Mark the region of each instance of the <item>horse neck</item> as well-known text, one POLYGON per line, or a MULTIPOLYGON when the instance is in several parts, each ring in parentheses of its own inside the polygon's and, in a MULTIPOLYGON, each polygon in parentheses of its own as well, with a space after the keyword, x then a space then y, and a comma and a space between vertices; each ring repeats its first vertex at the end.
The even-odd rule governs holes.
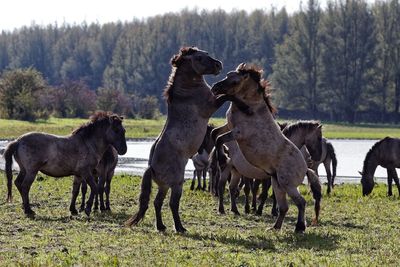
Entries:
POLYGON ((87 138, 83 140, 88 149, 91 154, 93 153, 96 157, 100 159, 103 155, 105 151, 109 148, 110 144, 106 143, 105 135, 104 131, 96 130, 94 134, 87 138))
POLYGON ((197 90, 193 90, 193 88, 208 87, 202 75, 197 74, 193 69, 188 67, 183 64, 182 66, 178 67, 175 71, 173 79, 173 91, 174 97, 188 97, 198 93, 197 90))
POLYGON ((297 128, 289 135, 291 136, 286 136, 292 143, 296 145, 296 147, 301 148, 304 144, 305 146, 305 140, 306 134, 305 130, 301 128, 297 128))
POLYGON ((363 176, 369 179, 373 179, 375 171, 378 165, 379 165, 377 156, 376 155, 377 150, 370 152, 372 153, 368 159, 368 161, 364 163, 363 170, 363 176))

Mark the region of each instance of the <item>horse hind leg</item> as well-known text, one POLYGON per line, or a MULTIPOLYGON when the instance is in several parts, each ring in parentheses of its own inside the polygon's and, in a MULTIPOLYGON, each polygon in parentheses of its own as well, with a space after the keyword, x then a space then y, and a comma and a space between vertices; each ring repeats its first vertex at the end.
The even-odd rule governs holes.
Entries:
POLYGON ((197 174, 196 168, 193 172, 193 176, 192 181, 190 188, 190 190, 194 190, 196 177, 196 172, 197 174))
POLYGON ((231 174, 231 180, 229 186, 231 202, 231 210, 234 214, 239 215, 240 215, 239 211, 238 210, 236 201, 239 194, 239 191, 238 186, 241 179, 241 175, 234 169, 232 169, 231 174))
POLYGON ((108 173, 107 179, 105 187, 106 200, 105 203, 105 210, 110 211, 110 199, 111 183, 114 173, 114 171, 112 171, 108 173))
POLYGON ((333 186, 332 176, 330 168, 330 161, 328 162, 324 162, 324 166, 326 171, 327 177, 327 194, 330 195, 332 187, 333 187, 332 184, 333 186))
POLYGON ((245 180, 244 190, 245 198, 245 212, 246 214, 250 213, 250 209, 249 198, 251 197, 249 197, 252 186, 252 179, 248 178, 244 178, 245 180))
POLYGON ((313 171, 309 169, 307 172, 307 176, 311 189, 315 203, 314 205, 315 217, 313 218, 312 225, 316 226, 318 223, 320 211, 320 206, 322 195, 322 188, 320 183, 319 178, 313 171))
MULTIPOLYGON (((294 186, 286 189, 287 193, 296 205, 298 209, 298 217, 295 229, 295 232, 300 232, 298 233, 304 232, 306 228, 305 217, 305 212, 306 202, 304 198, 301 195, 297 188, 297 187, 294 186)), ((278 203, 279 207, 279 211, 281 212, 281 206, 279 202, 278 203)), ((276 196, 278 201, 278 196, 276 191, 275 192, 276 196)))
MULTIPOLYGON (((268 197, 268 192, 271 185, 271 178, 267 178, 267 179, 262 181, 262 190, 260 196, 259 195, 260 202, 256 212, 256 216, 257 215, 261 216, 262 214, 265 203, 268 197)), ((274 216, 277 216, 277 214, 274 214, 274 216)))
POLYGON ((202 170, 203 178, 203 183, 202 190, 205 191, 206 191, 207 187, 206 181, 207 171, 207 166, 202 170))
POLYGON ((286 197, 286 192, 283 191, 279 186, 277 182, 276 178, 272 178, 272 185, 279 207, 279 214, 277 218, 273 227, 273 228, 278 230, 281 229, 283 222, 289 207, 288 208, 288 203, 286 197))
MULTIPOLYGON (((87 190, 88 188, 87 183, 85 179, 81 179, 81 205, 79 211, 79 212, 83 212, 85 210, 86 200, 86 196, 87 190)), ((79 188, 78 189, 79 191, 79 188)))
POLYGON ((387 168, 387 179, 388 187, 388 191, 387 195, 390 196, 392 196, 393 195, 392 190, 392 184, 393 178, 392 180, 393 174, 393 169, 389 168, 387 168))
POLYGON ((156 226, 158 231, 164 231, 166 230, 166 226, 163 223, 161 211, 162 209, 163 202, 165 198, 168 191, 168 187, 166 186, 159 186, 157 195, 154 201, 155 212, 156 218, 156 226))
POLYGON ((182 195, 182 184, 180 184, 172 187, 171 195, 170 199, 170 203, 169 203, 171 211, 173 216, 175 227, 176 232, 181 233, 183 233, 187 231, 183 226, 180 218, 179 211, 180 199, 182 195))
POLYGON ((35 216, 35 212, 31 209, 30 205, 29 196, 29 192, 32 184, 35 179, 35 177, 37 173, 37 171, 33 172, 27 172, 27 173, 23 179, 22 183, 20 187, 21 188, 21 192, 23 203, 24 211, 27 217, 32 218, 36 217, 35 216))

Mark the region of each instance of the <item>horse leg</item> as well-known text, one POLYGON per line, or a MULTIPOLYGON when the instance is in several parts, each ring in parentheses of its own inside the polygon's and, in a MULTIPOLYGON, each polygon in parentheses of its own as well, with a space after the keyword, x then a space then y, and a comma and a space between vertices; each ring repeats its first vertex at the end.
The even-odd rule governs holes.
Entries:
POLYGON ((180 200, 182 193, 182 184, 178 184, 180 185, 176 185, 171 188, 170 207, 173 217, 175 226, 175 230, 180 233, 182 233, 186 232, 186 230, 183 226, 180 219, 179 210, 180 200))
MULTIPOLYGON (((98 192, 96 197, 96 201, 99 197, 100 207, 100 211, 103 212, 107 209, 106 208, 104 202, 104 195, 106 179, 105 174, 102 174, 98 179, 98 185, 97 183, 98 192)), ((95 208, 96 210, 96 206, 95 204, 95 208)))
POLYGON ((190 190, 194 190, 196 177, 196 172, 197 174, 196 168, 193 172, 193 176, 192 181, 190 188, 190 190))
POLYGON ((252 189, 251 187, 252 195, 252 210, 255 211, 256 211, 257 207, 257 195, 259 188, 259 186, 261 182, 261 180, 255 179, 253 182, 252 189))
POLYGON ((26 174, 26 171, 22 169, 21 169, 14 182, 14 183, 18 190, 22 198, 22 183, 26 174))
POLYGON ((330 162, 324 162, 324 166, 326 171, 328 183, 327 181, 327 194, 330 195, 333 182, 332 180, 332 176, 330 168, 330 162))
POLYGON ((73 186, 72 191, 72 196, 69 210, 70 210, 71 215, 77 215, 78 213, 78 211, 76 209, 76 200, 79 194, 79 191, 81 183, 81 178, 77 176, 74 176, 73 186))
POLYGON ((163 224, 161 211, 162 209, 163 202, 165 198, 169 188, 168 187, 163 185, 164 186, 159 186, 158 191, 158 192, 154 201, 155 212, 156 216, 156 226, 158 231, 164 231, 166 230, 166 226, 163 224))
POLYGON ((244 178, 245 182, 244 188, 245 200, 245 212, 246 214, 250 213, 250 210, 249 197, 252 186, 252 180, 249 178, 244 178))
POLYGON ((81 195, 82 193, 81 205, 79 211, 80 212, 84 211, 85 209, 87 188, 87 183, 85 179, 81 179, 81 195))
POLYGON ((312 225, 315 226, 318 224, 320 209, 320 204, 322 196, 322 188, 320 183, 319 178, 311 169, 308 169, 307 174, 308 181, 310 185, 314 200, 315 200, 314 209, 315 213, 315 217, 312 222, 312 225))
POLYGON ((223 201, 224 194, 226 182, 227 181, 230 174, 230 169, 231 171, 230 165, 226 165, 224 169, 221 171, 220 172, 219 180, 218 181, 218 189, 219 207, 219 213, 221 214, 225 214, 224 206, 223 201))
POLYGON ((207 186, 206 184, 207 168, 206 166, 202 171, 203 175, 203 183, 202 190, 205 191, 206 191, 207 186))
POLYGON ((202 171, 200 170, 196 170, 196 172, 198 184, 196 188, 196 190, 202 190, 201 183, 201 179, 202 171))
POLYGON ((29 196, 29 192, 32 184, 35 179, 35 177, 37 173, 37 171, 32 171, 34 172, 27 172, 27 173, 23 179, 21 186, 21 190, 23 203, 24 211, 25 215, 30 218, 34 218, 35 214, 35 212, 31 209, 30 205, 29 196))
POLYGON ((388 177, 387 175, 388 191, 388 196, 392 196, 393 195, 392 192, 392 178, 393 172, 391 168, 387 168, 387 173, 388 177))
MULTIPOLYGON (((95 178, 96 190, 97 190, 95 195, 94 198, 94 211, 98 211, 99 209, 99 177, 95 177, 94 180, 95 178)), ((103 190, 104 192, 104 188, 103 186, 103 190)))
POLYGON ((266 201, 268 197, 268 193, 269 189, 271 186, 271 179, 270 177, 265 180, 262 181, 262 191, 259 197, 260 201, 260 203, 256 212, 256 215, 260 215, 261 217, 263 209, 266 201))
POLYGON ((397 187, 399 195, 400 197, 400 185, 398 176, 395 167, 393 170, 393 176, 392 176, 395 183, 397 187))
POLYGON ((281 189, 280 188, 277 181, 275 177, 273 177, 272 180, 272 186, 275 193, 276 197, 279 207, 279 214, 277 218, 273 227, 273 228, 278 230, 281 229, 283 222, 289 207, 288 208, 288 203, 286 197, 286 193, 281 189))
MULTIPOLYGON (((306 201, 301 195, 297 187, 293 186, 292 187, 286 188, 287 193, 296 205, 298 209, 298 217, 296 225, 295 232, 304 232, 306 228, 305 217, 305 213, 306 201)), ((278 203, 279 207, 279 211, 281 212, 281 207, 280 203, 278 203)), ((278 201, 278 197, 275 191, 276 196, 278 201)))
POLYGON ((276 195, 275 196, 275 192, 273 189, 272 193, 272 197, 271 195, 273 202, 271 210, 271 215, 274 216, 278 216, 280 206, 279 208, 279 206, 277 202, 276 195))
POLYGON ((233 168, 231 171, 231 180, 229 186, 231 202, 231 211, 236 215, 240 215, 239 210, 238 212, 236 200, 239 194, 238 186, 241 179, 241 175, 233 168))
POLYGON ((105 206, 105 210, 110 211, 110 198, 111 184, 112 178, 114 174, 114 171, 110 171, 107 176, 107 178, 105 188, 106 199, 105 206))
POLYGON ((85 211, 86 215, 89 216, 92 210, 92 208, 95 196, 97 195, 97 186, 94 178, 92 174, 90 173, 91 174, 83 177, 87 177, 87 182, 91 190, 88 201, 87 200, 85 211))

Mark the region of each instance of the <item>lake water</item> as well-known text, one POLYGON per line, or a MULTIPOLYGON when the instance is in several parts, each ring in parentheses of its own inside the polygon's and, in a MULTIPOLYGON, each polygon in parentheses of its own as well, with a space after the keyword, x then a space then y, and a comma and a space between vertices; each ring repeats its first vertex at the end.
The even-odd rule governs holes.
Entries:
MULTIPOLYGON (((333 145, 335 150, 338 162, 337 171, 337 178, 336 182, 360 182, 360 177, 357 171, 361 171, 365 156, 368 151, 377 140, 355 140, 331 139, 330 141, 333 145)), ((142 175, 147 165, 150 149, 153 141, 128 141, 128 149, 127 153, 119 158, 119 162, 116 171, 120 173, 126 173, 142 175)), ((378 167, 375 174, 379 181, 384 181, 386 178, 386 170, 381 167, 378 167)), ((194 167, 192 162, 190 159, 186 167, 185 176, 187 178, 192 178, 194 167)), ((326 174, 322 163, 319 167, 319 173, 323 182, 326 174)), ((2 157, 0 159, 0 168, 4 170, 4 161, 2 157)), ((0 141, 0 149, 4 148, 7 142, 5 141, 0 141)))

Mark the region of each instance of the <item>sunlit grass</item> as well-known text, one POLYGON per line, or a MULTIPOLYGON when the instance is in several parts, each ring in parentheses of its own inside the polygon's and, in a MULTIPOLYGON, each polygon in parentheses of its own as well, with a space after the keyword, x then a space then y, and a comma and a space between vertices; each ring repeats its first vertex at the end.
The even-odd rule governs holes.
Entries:
MULTIPOLYGON (((166 233, 158 233, 154 227, 153 192, 148 213, 139 226, 129 229, 123 227, 124 221, 137 210, 140 178, 127 175, 119 175, 113 178, 111 198, 112 214, 93 214, 89 222, 83 214, 73 219, 70 218, 68 209, 72 182, 72 178, 57 179, 45 177, 39 181, 35 181, 30 195, 37 218, 33 220, 25 218, 22 211, 19 193, 14 189, 14 203, 10 204, 0 201, 0 265, 46 265, 75 265, 92 266, 96 265, 149 266, 263 266, 268 265, 321 266, 378 266, 397 265, 400 251, 400 241, 399 230, 400 202, 398 197, 386 197, 386 185, 380 185, 374 189, 372 196, 362 198, 360 185, 336 185, 332 197, 323 196, 320 227, 308 227, 305 234, 294 234, 296 209, 292 202, 281 232, 267 230, 272 226, 274 219, 268 214, 271 202, 268 202, 264 215, 259 217, 252 214, 237 216, 231 214, 221 215, 217 214, 217 200, 206 192, 188 190, 189 182, 185 183, 184 192, 181 203, 181 215, 185 226, 188 230, 188 234, 176 234, 173 230, 173 222, 167 198, 163 210, 164 221, 168 228, 166 233)), ((313 214, 312 200, 307 187, 301 187, 302 194, 306 196, 307 202, 306 218, 309 224, 313 214)), ((6 188, 5 179, 0 179, 0 196, 6 199, 6 188)), ((243 213, 243 196, 239 201, 239 210, 243 213)))

